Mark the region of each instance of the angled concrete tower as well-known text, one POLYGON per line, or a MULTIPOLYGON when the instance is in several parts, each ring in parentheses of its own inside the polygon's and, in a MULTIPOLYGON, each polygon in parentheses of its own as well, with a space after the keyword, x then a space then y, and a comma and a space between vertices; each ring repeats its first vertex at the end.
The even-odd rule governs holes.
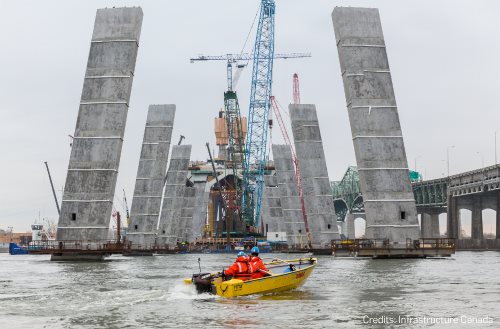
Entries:
POLYGON ((133 245, 145 247, 149 247, 155 243, 155 236, 158 223, 167 164, 175 115, 175 105, 150 105, 148 112, 139 162, 135 186, 130 215, 130 223, 127 238, 133 245))
POLYGON ((264 177, 264 183, 265 185, 262 200, 262 219, 264 226, 264 232, 286 232, 284 228, 284 223, 282 210, 281 205, 280 194, 278 182, 278 178, 276 176, 266 175, 264 177))
POLYGON ((306 209, 309 229, 312 237, 312 248, 328 248, 331 244, 332 239, 340 239, 337 223, 335 210, 333 202, 333 197, 327 170, 326 162, 316 110, 314 105, 300 104, 290 104, 289 109, 295 149, 297 155, 303 190, 305 207, 306 209))
POLYGON ((158 232, 158 244, 162 247, 174 247, 177 242, 179 225, 182 225, 181 220, 181 212, 184 205, 184 199, 186 186, 186 182, 191 151, 191 145, 174 145, 172 148, 170 163, 167 173, 167 178, 165 188, 158 232))
POLYGON ((196 239, 201 239, 203 235, 203 231, 205 227, 207 220, 207 212, 209 197, 209 191, 206 191, 207 183, 206 176, 205 178, 198 180, 195 176, 194 181, 194 188, 196 189, 195 196, 193 215, 192 222, 192 230, 188 233, 188 237, 187 241, 192 242, 196 241, 196 239))
POLYGON ((142 8, 111 8, 97 10, 79 110, 58 225, 57 240, 107 240, 115 188, 134 73, 143 16, 142 8))
POLYGON ((295 173, 291 150, 288 145, 274 145, 273 143, 272 148, 280 195, 280 200, 283 218, 284 229, 287 235, 287 243, 289 247, 296 248, 300 248, 304 247, 308 244, 299 194, 296 187, 295 178, 295 173))
POLYGON ((420 234, 414 197, 410 183, 408 167, 386 50, 378 9, 336 7, 333 12, 332 16, 352 134, 366 216, 366 238, 387 239, 391 241, 405 243, 407 238, 418 239, 420 234))
POLYGON ((182 206, 179 223, 176 230, 176 235, 181 242, 193 242, 189 239, 192 239, 193 221, 194 206, 196 195, 196 188, 193 186, 186 186, 184 192, 183 206, 182 206))

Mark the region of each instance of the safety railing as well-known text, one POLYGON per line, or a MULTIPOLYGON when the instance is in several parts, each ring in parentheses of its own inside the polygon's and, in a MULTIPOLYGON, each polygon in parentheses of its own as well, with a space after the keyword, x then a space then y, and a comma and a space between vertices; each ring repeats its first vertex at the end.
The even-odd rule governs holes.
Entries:
POLYGON ((387 239, 358 239, 336 240, 332 240, 332 249, 335 251, 351 251, 370 250, 393 249, 455 249, 455 239, 447 238, 423 238, 414 240, 408 239, 404 243, 392 242, 387 239))
POLYGON ((116 240, 66 240, 62 241, 52 240, 47 241, 33 241, 29 243, 28 248, 29 253, 30 252, 57 251, 91 251, 114 252, 119 252, 123 249, 124 245, 121 243, 117 243, 116 240))

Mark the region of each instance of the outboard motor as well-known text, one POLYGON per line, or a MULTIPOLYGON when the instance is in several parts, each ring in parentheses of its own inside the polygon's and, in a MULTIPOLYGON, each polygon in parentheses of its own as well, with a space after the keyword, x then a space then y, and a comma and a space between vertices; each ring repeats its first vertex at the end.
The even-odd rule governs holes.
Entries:
POLYGON ((211 288, 213 278, 211 274, 209 273, 202 273, 198 274, 193 274, 192 280, 195 286, 198 293, 211 293, 212 291, 212 286, 211 288))

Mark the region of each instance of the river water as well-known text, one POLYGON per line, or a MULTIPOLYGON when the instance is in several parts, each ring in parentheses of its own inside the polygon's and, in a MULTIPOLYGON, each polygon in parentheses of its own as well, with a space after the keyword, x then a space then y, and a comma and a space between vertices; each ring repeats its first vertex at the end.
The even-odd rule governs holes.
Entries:
MULTIPOLYGON (((233 261, 234 257, 228 254, 172 255, 149 257, 133 257, 113 256, 106 262, 84 263, 50 262, 48 256, 19 255, 15 257, 0 253, 0 328, 269 328, 349 328, 356 327, 391 328, 422 327, 445 328, 500 328, 500 252, 458 252, 454 257, 441 259, 397 260, 347 259, 318 256, 319 264, 304 286, 295 291, 266 296, 252 296, 227 299, 206 295, 197 295, 192 287, 184 285, 182 279, 198 272, 198 256, 204 271, 219 271, 233 261)), ((300 255, 263 254, 267 257, 292 257, 300 255)))

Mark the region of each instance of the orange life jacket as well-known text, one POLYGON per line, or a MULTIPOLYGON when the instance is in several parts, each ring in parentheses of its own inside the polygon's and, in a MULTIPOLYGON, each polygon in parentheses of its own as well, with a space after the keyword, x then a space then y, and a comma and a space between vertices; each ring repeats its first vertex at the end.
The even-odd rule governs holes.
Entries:
POLYGON ((253 268, 249 261, 248 257, 244 256, 239 256, 236 260, 229 268, 224 271, 224 274, 229 276, 233 276, 235 278, 243 280, 247 280, 251 278, 253 272, 253 268))
POLYGON ((251 256, 250 259, 250 264, 252 265, 253 269, 253 273, 251 276, 252 279, 255 279, 263 277, 265 274, 263 271, 265 271, 267 272, 267 269, 264 264, 261 258, 257 256, 251 256), (264 270, 262 271, 259 270, 264 270))

